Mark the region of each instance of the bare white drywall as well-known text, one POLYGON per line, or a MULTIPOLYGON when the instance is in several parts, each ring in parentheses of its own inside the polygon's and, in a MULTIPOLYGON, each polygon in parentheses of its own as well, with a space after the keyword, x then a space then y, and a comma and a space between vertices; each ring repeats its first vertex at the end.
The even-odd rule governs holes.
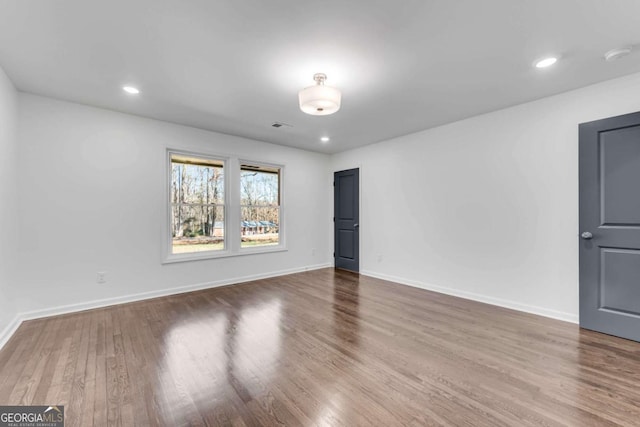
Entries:
POLYGON ((640 73, 577 90, 332 156, 332 171, 361 167, 361 268, 363 273, 470 298, 573 321, 577 321, 578 309, 578 123, 640 110, 640 73))
POLYGON ((90 306, 92 301, 160 291, 205 283, 226 282, 331 264, 331 224, 327 206, 331 198, 331 188, 326 173, 329 167, 329 156, 168 123, 47 98, 20 93, 19 106, 20 281, 20 291, 16 302, 21 312, 78 304, 90 306), (286 243, 288 251, 161 265, 165 191, 165 159, 167 147, 205 153, 240 156, 247 159, 286 165, 284 178, 286 243), (107 284, 96 284, 97 271, 107 271, 107 284))
POLYGON ((9 326, 16 313, 12 298, 12 288, 16 283, 15 276, 16 248, 16 237, 17 205, 16 194, 17 156, 17 92, 12 83, 0 67, 0 226, 0 341, 2 337, 2 331, 9 326))

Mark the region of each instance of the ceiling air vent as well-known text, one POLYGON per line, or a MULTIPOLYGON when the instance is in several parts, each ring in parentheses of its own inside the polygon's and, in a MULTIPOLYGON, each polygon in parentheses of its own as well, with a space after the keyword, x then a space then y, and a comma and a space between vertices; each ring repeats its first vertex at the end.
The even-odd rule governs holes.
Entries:
POLYGON ((281 122, 274 122, 271 126, 275 128, 285 127, 289 127, 290 128, 294 126, 281 122))

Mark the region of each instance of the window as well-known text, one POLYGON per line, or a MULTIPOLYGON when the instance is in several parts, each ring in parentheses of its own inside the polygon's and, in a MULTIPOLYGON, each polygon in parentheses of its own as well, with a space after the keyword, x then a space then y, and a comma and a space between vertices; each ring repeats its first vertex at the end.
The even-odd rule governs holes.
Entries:
POLYGON ((165 184, 167 198, 163 253, 163 262, 167 263, 253 254, 286 250, 283 223, 283 176, 284 166, 244 160, 234 156, 224 157, 167 149, 167 174, 165 184))
POLYGON ((225 215, 224 164, 223 160, 193 156, 177 153, 170 153, 171 170, 170 187, 171 219, 171 254, 186 254, 198 252, 225 250, 225 215))
POLYGON ((277 167, 242 163, 240 169, 240 196, 241 218, 241 248, 279 245, 280 223, 280 191, 281 169, 277 167))

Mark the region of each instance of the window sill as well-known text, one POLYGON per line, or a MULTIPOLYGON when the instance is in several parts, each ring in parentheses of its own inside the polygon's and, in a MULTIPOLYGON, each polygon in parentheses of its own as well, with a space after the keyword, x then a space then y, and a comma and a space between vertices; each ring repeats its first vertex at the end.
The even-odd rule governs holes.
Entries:
POLYGON ((287 251, 287 247, 278 245, 278 246, 265 247, 255 248, 257 247, 247 248, 242 248, 234 252, 228 250, 181 254, 172 254, 164 257, 162 264, 168 264, 204 260, 242 256, 266 253, 283 252, 287 251))
POLYGON ((264 253, 278 252, 282 252, 287 251, 286 247, 282 245, 273 245, 275 246, 256 247, 242 248, 236 253, 233 255, 248 255, 264 253))

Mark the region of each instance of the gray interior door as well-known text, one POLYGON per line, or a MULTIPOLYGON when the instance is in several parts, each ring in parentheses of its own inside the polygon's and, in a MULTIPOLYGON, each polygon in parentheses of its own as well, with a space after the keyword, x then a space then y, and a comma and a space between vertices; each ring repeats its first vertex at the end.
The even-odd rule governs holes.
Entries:
POLYGON ((359 272, 359 169, 352 169, 334 173, 334 223, 335 267, 352 271, 359 272))
POLYGON ((579 252, 580 280, 580 326, 589 329, 633 340, 640 341, 640 112, 581 124, 579 128, 580 242, 579 252))

